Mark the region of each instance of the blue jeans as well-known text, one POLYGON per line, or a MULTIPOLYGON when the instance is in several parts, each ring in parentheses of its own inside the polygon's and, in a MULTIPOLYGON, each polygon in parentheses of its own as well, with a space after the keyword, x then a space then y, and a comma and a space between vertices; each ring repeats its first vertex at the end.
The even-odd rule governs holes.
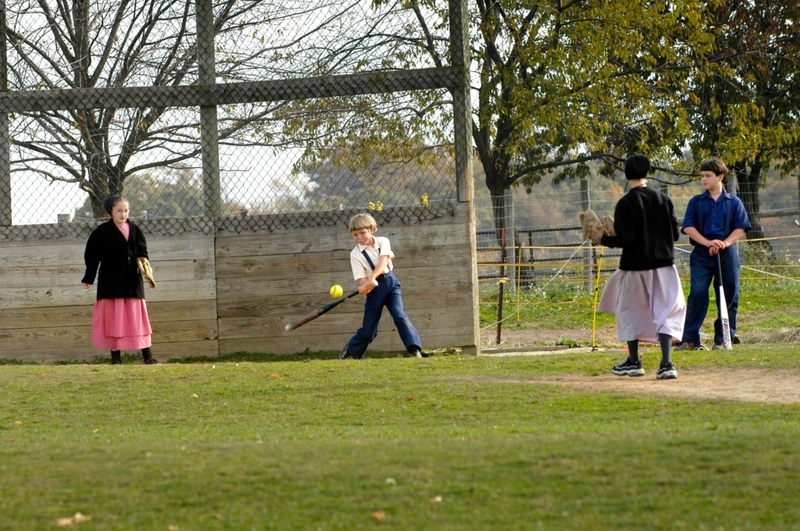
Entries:
POLYGON ((404 346, 408 349, 413 347, 421 349, 421 340, 417 331, 404 311, 401 295, 401 285, 394 273, 390 272, 378 278, 378 286, 367 295, 366 299, 362 326, 350 340, 347 345, 347 351, 352 357, 357 359, 362 358, 368 346, 377 336, 383 308, 386 307, 393 319, 404 346))
MULTIPOLYGON (((731 337, 735 336, 737 314, 739 301, 740 279, 740 264, 737 245, 729 247, 719 252, 719 263, 717 256, 710 256, 706 247, 697 244, 690 255, 690 290, 687 302, 687 310, 683 337, 683 341, 697 344, 701 343, 699 333, 707 313, 709 304, 709 288, 713 280, 716 291, 718 290, 721 265, 724 294, 727 302, 731 337)), ((720 320, 718 316, 714 323, 714 344, 723 344, 723 334, 720 320)), ((719 298, 717 294, 717 315, 719 315, 719 298)))

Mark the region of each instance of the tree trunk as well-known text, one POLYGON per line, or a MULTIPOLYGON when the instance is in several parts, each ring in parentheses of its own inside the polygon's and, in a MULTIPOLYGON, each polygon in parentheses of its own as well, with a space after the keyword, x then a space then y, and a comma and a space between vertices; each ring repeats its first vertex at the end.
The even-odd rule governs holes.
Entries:
MULTIPOLYGON (((762 168, 763 166, 761 162, 754 162, 751 167, 748 173, 745 162, 740 162, 734 168, 738 185, 739 196, 743 203, 752 227, 746 235, 747 240, 760 240, 766 237, 762 226, 760 222, 760 207, 758 194, 762 168)), ((762 249, 771 255, 772 251, 770 243, 766 241, 755 242, 764 248, 762 249)))

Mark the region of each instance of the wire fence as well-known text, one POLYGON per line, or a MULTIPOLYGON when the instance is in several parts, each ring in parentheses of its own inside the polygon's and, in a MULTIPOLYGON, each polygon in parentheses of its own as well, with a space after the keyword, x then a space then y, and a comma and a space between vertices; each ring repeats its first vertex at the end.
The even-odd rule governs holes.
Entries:
MULTIPOLYGON (((619 182, 597 177, 583 182, 543 183, 533 189, 532 195, 516 189, 510 192, 508 198, 513 205, 513 220, 504 220, 508 229, 504 235, 495 230, 494 211, 486 193, 476 199, 478 266, 479 282, 485 287, 493 287, 503 281, 506 293, 518 288, 517 298, 525 291, 534 291, 545 284, 566 286, 592 293, 599 280, 601 286, 619 265, 620 250, 595 246, 584 240, 578 214, 589 206, 599 215, 613 215, 617 200, 625 192, 619 182)), ((743 268, 750 279, 800 281, 800 228, 797 193, 786 193, 783 182, 774 192, 767 187, 762 191, 762 204, 770 208, 760 211, 760 221, 765 233, 764 239, 741 239, 738 247, 743 268)), ((699 184, 667 190, 676 207, 676 215, 681 222, 689 198, 698 193, 699 184)), ((676 245, 676 265, 683 279, 689 279, 689 255, 692 250, 687 237, 682 234, 676 245)), ((497 290, 490 290, 481 304, 496 304, 497 290)))
MULTIPOLYGON (((235 217, 415 205, 457 200, 456 127, 466 127, 467 115, 454 114, 452 105, 468 95, 465 70, 452 27, 432 28, 428 42, 422 42, 412 11, 399 3, 358 0, 332 0, 324 3, 145 0, 137 3, 85 2, 74 10, 46 11, 45 3, 5 2, 0 62, 0 162, 0 226, 41 224, 102 218, 102 201, 110 194, 125 194, 131 202, 131 218, 235 217)), ((461 2, 450 2, 451 16, 460 16, 461 2)))

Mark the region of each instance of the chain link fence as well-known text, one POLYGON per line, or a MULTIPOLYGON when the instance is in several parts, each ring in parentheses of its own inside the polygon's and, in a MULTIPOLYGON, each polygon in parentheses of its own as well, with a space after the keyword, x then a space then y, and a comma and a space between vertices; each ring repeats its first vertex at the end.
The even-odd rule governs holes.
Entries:
MULTIPOLYGON (((533 288, 548 283, 582 286, 586 291, 593 291, 601 268, 599 280, 603 283, 619 264, 620 250, 592 245, 584 240, 578 214, 586 208, 591 208, 600 216, 613 214, 617 201, 626 192, 624 178, 620 177, 614 181, 604 177, 593 177, 583 181, 568 181, 546 180, 533 188, 530 195, 520 188, 509 191, 508 204, 513 204, 510 215, 514 218, 505 220, 505 226, 514 228, 507 230, 505 244, 495 229, 494 211, 487 193, 481 189, 476 200, 478 267, 479 279, 484 286, 496 285, 501 277, 507 278, 510 285, 533 288)), ((766 237, 755 240, 742 237, 739 246, 742 266, 749 278, 800 281, 800 201, 797 181, 776 179, 766 183, 759 196, 760 212, 758 217, 766 237)), ((671 198, 675 206, 677 219, 681 223, 689 199, 703 190, 698 183, 665 187, 653 180, 649 186, 661 187, 671 198)), ((682 276, 688 279, 691 247, 687 236, 682 234, 676 246, 676 264, 682 276)))
MULTIPOLYGON (((421 35, 414 11, 401 3, 335 0, 320 3, 247 1, 167 0, 76 2, 70 11, 67 5, 5 0, 1 39, 5 46, 0 58, 0 112, 6 120, 0 127, 0 226, 52 224, 103 218, 102 202, 110 194, 123 194, 130 200, 132 219, 224 218, 226 227, 238 231, 252 227, 245 217, 301 213, 308 224, 337 210, 417 206, 458 200, 457 166, 456 129, 467 127, 468 114, 453 113, 454 100, 465 103, 468 93, 460 37, 452 33, 464 24, 432 29, 429 35, 421 35)), ((449 17, 461 17, 462 3, 450 2, 449 17)))

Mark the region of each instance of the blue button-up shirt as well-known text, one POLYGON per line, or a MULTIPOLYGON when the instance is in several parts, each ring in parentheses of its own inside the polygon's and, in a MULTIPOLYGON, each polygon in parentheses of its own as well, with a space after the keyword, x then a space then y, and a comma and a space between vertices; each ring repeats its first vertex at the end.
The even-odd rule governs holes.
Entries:
POLYGON ((736 229, 750 230, 751 225, 742 201, 737 197, 730 194, 724 190, 716 202, 711 196, 707 190, 702 193, 691 198, 687 206, 682 227, 682 233, 686 227, 695 227, 707 240, 724 239, 736 229))

